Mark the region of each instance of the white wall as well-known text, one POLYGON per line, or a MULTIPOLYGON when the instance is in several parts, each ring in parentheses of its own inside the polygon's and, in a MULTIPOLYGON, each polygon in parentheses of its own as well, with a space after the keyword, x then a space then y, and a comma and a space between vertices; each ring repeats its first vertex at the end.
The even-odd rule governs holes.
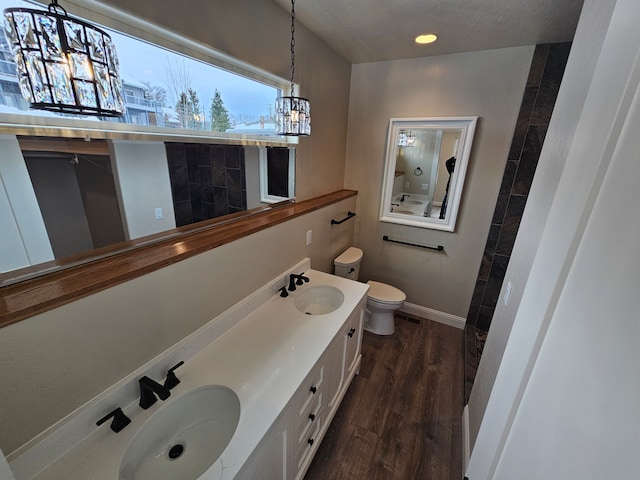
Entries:
POLYGON ((462 322, 467 314, 518 114, 534 49, 530 46, 405 60, 354 65, 352 69, 345 187, 358 190, 358 225, 355 242, 364 252, 361 275, 364 280, 374 279, 392 284, 406 292, 408 302, 458 317, 462 322), (385 223, 378 221, 382 186, 388 123, 392 117, 468 116, 479 115, 456 228, 453 233, 385 223), (426 245, 443 245, 446 252, 440 253, 382 242, 383 234, 395 239, 426 245))
POLYGON ((0 135, 0 149, 2 156, 0 163, 0 225, 2 232, 2 242, 0 242, 0 273, 52 260, 54 256, 48 236, 31 181, 17 140, 14 135, 0 135))
POLYGON ((482 419, 466 474, 471 480, 484 479, 539 478, 570 479, 632 478, 637 476, 634 446, 640 426, 635 400, 640 392, 640 360, 634 340, 639 336, 637 289, 640 282, 640 258, 637 253, 640 219, 634 201, 639 170, 637 158, 640 117, 640 36, 634 21, 640 13, 640 5, 632 0, 586 0, 583 13, 547 137, 556 140, 545 144, 513 254, 531 260, 529 268, 521 263, 510 264, 507 276, 519 290, 511 323, 504 311, 492 325, 469 404, 470 413, 482 419), (543 192, 552 197, 546 220, 540 222, 531 201, 543 192), (478 384, 484 389, 488 383, 493 387, 488 395, 476 394, 478 384), (541 231, 533 240, 525 238, 535 224, 541 231), (564 131, 569 139, 567 143, 557 141, 564 131), (502 337, 509 337, 501 352, 502 337), (490 368, 497 360, 497 373, 490 368), (559 160, 560 167, 550 166, 559 160), (547 175, 552 188, 547 188, 547 175))
POLYGON ((134 239, 176 228, 175 218, 165 145, 160 142, 112 141, 110 146, 114 177, 127 239, 134 239), (162 219, 156 219, 155 211, 159 207, 162 212, 162 219))
POLYGON ((633 104, 602 185, 551 318, 545 336, 505 445, 494 478, 508 480, 516 478, 523 480, 544 478, 589 480, 634 478, 638 476, 637 468, 638 436, 640 429, 638 402, 640 395, 640 354, 637 343, 640 338, 639 303, 637 293, 640 282, 640 211, 635 204, 637 181, 640 177, 638 154, 640 150, 640 90, 636 80, 633 104))
POLYGON ((260 175, 259 152, 259 147, 246 146, 245 149, 245 170, 246 192, 247 209, 255 208, 262 205, 260 191, 260 175))
POLYGON ((561 174, 573 142, 577 126, 591 82, 615 1, 588 2, 582 13, 556 102, 553 114, 537 167, 532 189, 529 194, 526 209, 522 219, 503 285, 512 284, 508 305, 498 302, 469 401, 470 434, 472 443, 475 441, 511 329, 538 246, 542 231, 552 206, 561 174))

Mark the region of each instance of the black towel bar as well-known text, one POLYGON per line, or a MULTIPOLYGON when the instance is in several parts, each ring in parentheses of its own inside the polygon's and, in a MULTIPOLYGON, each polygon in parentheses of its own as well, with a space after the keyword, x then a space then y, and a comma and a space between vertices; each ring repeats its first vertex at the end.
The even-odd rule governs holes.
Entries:
POLYGON ((391 239, 387 236, 385 236, 387 235, 383 236, 383 241, 391 242, 406 245, 423 248, 435 250, 440 251, 444 251, 444 246, 440 245, 436 247, 432 246, 428 246, 410 243, 391 239))
POLYGON ((357 214, 348 210, 347 216, 343 219, 338 221, 334 219, 331 220, 331 225, 340 224, 355 216, 357 214))

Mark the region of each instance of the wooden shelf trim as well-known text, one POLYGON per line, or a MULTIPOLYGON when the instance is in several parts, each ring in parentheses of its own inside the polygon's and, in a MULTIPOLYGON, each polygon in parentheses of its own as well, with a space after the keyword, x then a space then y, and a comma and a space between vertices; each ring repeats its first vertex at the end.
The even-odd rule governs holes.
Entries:
POLYGON ((357 195, 355 190, 341 190, 335 192, 270 210, 221 225, 194 232, 189 232, 101 259, 61 270, 0 288, 0 328, 49 310, 156 270, 270 227, 357 195))

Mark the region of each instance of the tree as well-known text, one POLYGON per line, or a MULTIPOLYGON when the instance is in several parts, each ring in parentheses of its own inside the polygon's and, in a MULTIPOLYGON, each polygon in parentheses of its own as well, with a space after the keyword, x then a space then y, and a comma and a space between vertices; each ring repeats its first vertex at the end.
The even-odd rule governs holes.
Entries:
POLYGON ((185 129, 196 130, 202 130, 203 128, 204 117, 196 91, 190 88, 187 92, 181 92, 178 99, 175 109, 177 114, 180 127, 185 129))
POLYGON ((145 98, 150 100, 154 100, 158 102, 163 106, 165 106, 167 98, 167 92, 165 88, 157 85, 153 85, 148 81, 142 82, 145 87, 145 98))
POLYGON ((189 87, 188 92, 188 100, 190 104, 191 108, 192 117, 190 119, 188 128, 198 130, 203 130, 203 124, 205 120, 198 96, 196 91, 189 87))
POLYGON ((190 96, 186 93, 192 89, 192 79, 185 59, 175 59, 172 61, 169 57, 165 68, 166 80, 166 84, 172 99, 176 102, 175 108, 178 119, 179 128, 192 128, 193 122, 193 116, 192 105, 190 101, 190 96))
POLYGON ((216 89, 211 102, 210 112, 211 124, 211 130, 214 131, 223 132, 230 128, 231 124, 228 112, 221 97, 220 90, 216 89))
POLYGON ((190 120, 193 116, 192 106, 186 93, 182 91, 179 95, 175 108, 176 113, 178 117, 179 126, 185 129, 189 128, 190 120))

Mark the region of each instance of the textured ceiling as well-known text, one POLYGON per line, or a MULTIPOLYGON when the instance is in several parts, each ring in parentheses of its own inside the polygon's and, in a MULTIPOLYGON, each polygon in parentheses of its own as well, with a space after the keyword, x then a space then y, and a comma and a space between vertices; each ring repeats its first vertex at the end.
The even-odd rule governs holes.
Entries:
MULTIPOLYGON (((568 41, 572 39, 578 20, 583 0, 295 0, 296 20, 311 30, 351 63, 360 63, 502 48, 508 47, 568 41), (422 46, 416 45, 413 40, 419 33, 435 33, 440 37, 435 44, 422 46)), ((289 12, 291 0, 273 0, 289 12)))

